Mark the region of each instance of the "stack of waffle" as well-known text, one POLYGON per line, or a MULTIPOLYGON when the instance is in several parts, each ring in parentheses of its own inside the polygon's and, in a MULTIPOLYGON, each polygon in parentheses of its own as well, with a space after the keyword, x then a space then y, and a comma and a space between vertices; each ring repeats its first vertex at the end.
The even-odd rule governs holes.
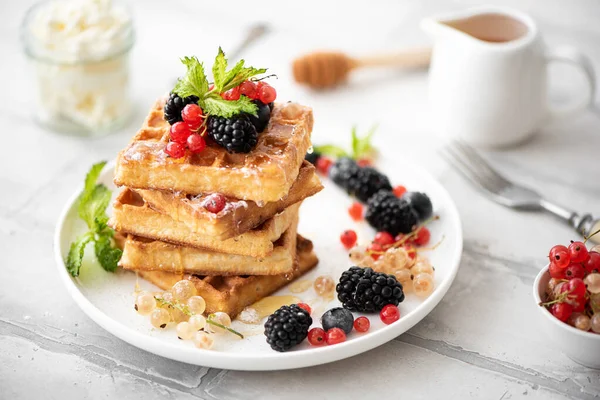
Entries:
POLYGON ((115 203, 110 225, 117 231, 126 236, 120 265, 125 269, 131 270, 165 290, 181 279, 187 279, 195 283, 198 293, 206 299, 208 313, 223 311, 234 317, 245 307, 270 294, 315 266, 318 262, 310 241, 297 234, 298 212, 302 200, 319 192, 322 186, 313 166, 303 159, 309 146, 313 121, 312 110, 292 103, 275 105, 267 129, 260 134, 256 148, 247 154, 231 154, 214 143, 198 154, 189 154, 180 159, 169 158, 163 151, 169 137, 169 126, 163 117, 164 100, 154 105, 141 130, 118 156, 114 182, 123 188, 115 203), (211 212, 205 207, 215 193, 223 194, 227 200, 224 208, 218 213, 211 212))

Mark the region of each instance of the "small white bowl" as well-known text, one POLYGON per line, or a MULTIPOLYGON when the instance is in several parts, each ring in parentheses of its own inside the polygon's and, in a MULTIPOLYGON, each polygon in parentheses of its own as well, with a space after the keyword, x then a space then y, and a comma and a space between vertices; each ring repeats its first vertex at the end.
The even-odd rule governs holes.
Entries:
POLYGON ((538 305, 545 296, 545 289, 551 277, 546 266, 536 277, 533 287, 533 296, 536 307, 539 311, 540 329, 543 335, 550 337, 557 348, 574 361, 580 364, 590 368, 600 369, 600 334, 591 333, 582 331, 562 322, 555 317, 544 307, 538 305))

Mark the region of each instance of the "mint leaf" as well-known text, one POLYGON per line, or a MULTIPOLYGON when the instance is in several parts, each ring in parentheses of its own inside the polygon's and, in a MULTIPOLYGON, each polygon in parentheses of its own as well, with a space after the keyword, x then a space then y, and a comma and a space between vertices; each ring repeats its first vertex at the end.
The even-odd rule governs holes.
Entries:
POLYGON ((227 71, 228 63, 224 53, 220 47, 211 71, 213 71, 214 83, 216 92, 221 93, 238 86, 249 78, 266 72, 266 69, 258 69, 251 67, 244 67, 245 60, 240 60, 231 70, 227 71))
POLYGON ((227 118, 242 112, 251 114, 257 116, 257 106, 249 99, 245 96, 240 96, 240 100, 229 101, 222 99, 220 96, 216 95, 215 96, 211 96, 204 99, 203 110, 208 114, 221 116, 227 118))
MULTIPOLYGON (((252 77, 265 73, 268 70, 263 68, 258 69, 253 67, 245 67, 240 69, 237 73, 228 80, 223 89, 225 91, 233 88, 239 86, 243 82, 247 80, 252 77)), ((242 63, 243 64, 244 60, 241 60, 238 64, 242 63)), ((235 72, 235 69, 230 72, 235 72)))
POLYGON ((95 186, 100 174, 107 162, 102 160, 101 162, 94 164, 86 176, 84 186, 84 190, 82 194, 84 196, 91 193, 95 186))
POLYGON ((186 66, 187 70, 186 75, 178 80, 173 90, 173 92, 182 97, 197 96, 201 99, 205 96, 208 91, 209 84, 205 73, 203 64, 199 62, 196 57, 185 57, 180 60, 186 66))
POLYGON ((88 232, 83 235, 79 237, 76 241, 71 244, 68 255, 66 261, 66 266, 68 271, 73 277, 77 277, 79 274, 86 245, 93 240, 94 236, 92 232, 88 232))
POLYGON ((122 250, 114 246, 112 238, 114 233, 110 230, 109 232, 98 235, 95 241, 95 253, 98 260, 102 267, 107 271, 112 272, 116 271, 120 259, 122 255, 122 250))
POLYGON ((220 93, 223 87, 226 74, 226 71, 228 64, 227 60, 223 51, 221 47, 219 47, 217 56, 216 56, 214 64, 212 69, 214 81, 215 90, 220 93))
POLYGON ((326 155, 336 157, 347 157, 348 153, 342 148, 338 146, 334 145, 322 145, 320 146, 315 146, 313 147, 313 151, 326 155))
POLYGON ((111 199, 111 191, 103 184, 98 184, 97 181, 100 175, 102 169, 106 163, 102 162, 92 166, 86 177, 84 189, 79 199, 78 212, 80 218, 86 222, 89 230, 75 241, 71 245, 65 262, 68 272, 74 277, 78 276, 81 267, 86 245, 92 241, 95 242, 95 251, 98 261, 105 270, 113 272, 116 270, 118 262, 123 252, 114 246, 113 240, 114 232, 111 228, 107 226, 108 218, 106 211, 111 199))
POLYGON ((87 201, 92 194, 95 188, 98 179, 102 170, 106 164, 106 161, 103 161, 93 165, 86 176, 84 183, 84 188, 79 198, 78 213, 81 218, 85 220, 83 217, 81 217, 86 206, 87 201))
POLYGON ((234 87, 238 85, 232 86, 231 87, 231 82, 241 73, 244 68, 245 60, 241 59, 231 70, 227 72, 224 78, 223 83, 223 87, 233 88, 234 87))
POLYGON ((362 158, 369 158, 375 150, 371 143, 372 137, 377 128, 377 125, 374 125, 366 134, 363 138, 359 137, 356 132, 356 127, 353 127, 352 132, 352 156, 355 160, 362 158))
POLYGON ((359 141, 357 133, 357 129, 356 125, 352 127, 351 134, 351 148, 353 157, 354 159, 357 152, 358 145, 358 141, 359 141))
POLYGON ((89 229, 96 232, 103 229, 103 227, 99 227, 97 222, 100 222, 100 225, 105 224, 108 219, 106 216, 106 211, 111 199, 111 192, 104 184, 97 184, 90 195, 80 202, 79 207, 79 215, 81 219, 85 221, 89 229))

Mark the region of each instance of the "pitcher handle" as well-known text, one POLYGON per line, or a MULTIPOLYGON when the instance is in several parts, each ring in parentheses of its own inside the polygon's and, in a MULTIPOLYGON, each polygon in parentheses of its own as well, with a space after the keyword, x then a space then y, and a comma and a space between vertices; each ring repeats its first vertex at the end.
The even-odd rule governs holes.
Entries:
POLYGON ((589 84, 588 96, 573 104, 565 107, 556 107, 550 106, 550 116, 556 119, 571 116, 593 105, 597 88, 596 83, 595 73, 590 59, 574 47, 564 46, 549 51, 546 56, 546 61, 547 65, 553 62, 560 62, 569 64, 576 67, 582 71, 587 79, 589 84))

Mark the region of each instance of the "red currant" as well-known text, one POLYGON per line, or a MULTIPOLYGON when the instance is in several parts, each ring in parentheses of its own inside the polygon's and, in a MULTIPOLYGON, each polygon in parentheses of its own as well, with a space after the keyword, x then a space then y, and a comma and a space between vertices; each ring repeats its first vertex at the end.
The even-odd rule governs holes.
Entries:
POLYGON ((171 157, 176 159, 181 158, 185 155, 185 146, 182 144, 175 142, 168 142, 165 148, 165 153, 171 157))
POLYGON ((577 278, 583 279, 585 276, 585 269, 581 263, 572 263, 566 268, 565 273, 566 279, 570 279, 577 278))
POLYGON ((566 285, 570 294, 570 295, 578 297, 584 297, 586 293, 586 286, 584 282, 581 278, 572 278, 566 285))
POLYGON ((353 202, 351 206, 349 207, 348 211, 351 218, 355 221, 359 221, 363 219, 363 205, 357 202, 353 202))
POLYGON ((418 246, 423 246, 429 243, 431 235, 431 234, 428 228, 424 226, 423 226, 419 228, 418 228, 414 237, 414 243, 418 246))
POLYGON ((204 116, 203 115, 203 110, 196 104, 187 104, 182 111, 182 118, 185 123, 189 126, 192 131, 197 131, 200 127, 203 121, 204 116))
POLYGON ((407 190, 405 186, 399 185, 393 188, 393 192, 396 197, 400 197, 407 192, 407 190))
POLYGON ((551 306, 550 310, 551 312, 555 317, 563 322, 566 322, 569 318, 573 312, 573 308, 570 304, 560 302, 562 303, 556 303, 551 306))
POLYGON ((577 241, 571 243, 568 249, 570 254, 570 261, 576 263, 582 262, 586 261, 589 255, 588 251, 584 243, 580 242, 581 241, 577 241))
POLYGON ((310 314, 311 314, 312 311, 310 306, 308 304, 304 303, 298 303, 297 306, 303 309, 310 314))
POLYGON ((372 252, 371 255, 372 258, 376 260, 380 258, 382 254, 379 254, 379 252, 383 252, 384 250, 382 246, 378 243, 373 242, 366 250, 372 252))
POLYGON ((256 99, 257 97, 257 88, 255 83, 251 81, 246 81, 242 83, 241 83, 239 87, 240 87, 240 94, 245 96, 251 99, 256 99))
POLYGON ((234 88, 233 88, 221 94, 221 97, 225 100, 231 101, 234 100, 239 100, 240 96, 240 90, 239 86, 234 88))
POLYGON ((355 330, 362 333, 368 331, 370 327, 370 322, 368 318, 363 316, 356 318, 353 325, 355 330))
POLYGON ((590 251, 589 254, 589 258, 584 264, 587 273, 600 272, 600 253, 594 251, 590 251))
POLYGON ((566 250, 559 250, 552 252, 551 250, 550 261, 555 264, 556 264, 557 267, 562 268, 567 268, 571 261, 570 258, 570 253, 566 250))
POLYGON ((328 345, 332 345, 344 342, 346 340, 346 336, 345 332, 341 329, 336 327, 331 329, 326 332, 326 341, 328 345))
POLYGON ((225 207, 226 203, 226 197, 219 193, 213 193, 206 198, 204 203, 204 207, 210 212, 215 214, 220 212, 225 207))
POLYGON ((360 167, 363 167, 372 166, 372 162, 370 159, 364 158, 362 158, 358 160, 357 163, 360 167))
POLYGON ((276 99, 276 90, 271 86, 267 84, 262 84, 258 90, 258 97, 263 104, 268 104, 272 102, 276 99))
POLYGON ((192 133, 189 126, 183 122, 177 122, 170 127, 170 140, 177 143, 181 144, 185 144, 188 138, 192 133))
POLYGON ((565 270, 564 268, 560 268, 560 267, 553 263, 550 263, 549 270, 550 276, 553 278, 561 280, 562 279, 566 279, 565 270))
POLYGON ((397 306, 396 306, 392 304, 387 304, 389 305, 384 306, 382 310, 380 312, 380 317, 383 323, 387 324, 388 325, 400 319, 400 312, 397 306))
POLYGON ((353 247, 356 243, 357 239, 357 235, 355 231, 351 230, 346 230, 341 234, 340 239, 340 240, 346 249, 349 249, 353 247))
POLYGON ((326 334, 324 330, 320 328, 312 328, 308 333, 308 340, 311 345, 316 346, 321 346, 325 344, 326 344, 326 334))
POLYGON ((206 143, 205 138, 198 134, 193 134, 188 137, 187 142, 188 147, 192 153, 198 153, 202 152, 205 148, 206 147, 206 143))
POLYGON ((316 166, 319 172, 323 175, 327 176, 329 172, 329 170, 333 163, 332 160, 326 157, 320 157, 317 161, 316 166))
POLYGON ((382 246, 386 246, 390 245, 394 243, 394 238, 390 233, 384 231, 380 232, 379 232, 375 235, 374 242, 379 244, 382 246))

